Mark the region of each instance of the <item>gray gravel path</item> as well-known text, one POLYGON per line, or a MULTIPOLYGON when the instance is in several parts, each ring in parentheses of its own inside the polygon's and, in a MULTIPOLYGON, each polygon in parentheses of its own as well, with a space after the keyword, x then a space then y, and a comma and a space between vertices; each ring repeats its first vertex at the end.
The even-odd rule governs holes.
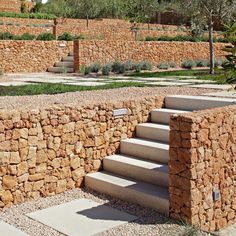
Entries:
POLYGON ((61 194, 46 198, 42 198, 35 202, 29 202, 0 211, 0 219, 2 219, 6 222, 14 226, 28 234, 30 236, 62 236, 62 234, 44 225, 25 216, 25 214, 53 206, 81 198, 86 198, 101 203, 137 216, 138 216, 138 219, 134 221, 101 233, 99 236, 131 236, 135 235, 146 236, 158 236, 156 235, 170 236, 183 235, 183 233, 186 229, 186 227, 164 216, 153 210, 148 209, 135 204, 128 203, 123 201, 112 198, 106 195, 96 193, 96 192, 86 189, 74 189, 61 194))
POLYGON ((0 97, 0 109, 20 109, 25 108, 34 109, 41 108, 55 104, 70 104, 81 105, 101 102, 124 101, 122 100, 138 99, 151 96, 158 95, 162 95, 162 96, 178 94, 189 95, 198 95, 206 93, 214 92, 216 90, 208 89, 204 89, 173 87, 145 87, 141 88, 133 87, 125 88, 103 90, 90 91, 76 92, 67 93, 52 95, 46 95, 24 96, 4 96, 0 97))

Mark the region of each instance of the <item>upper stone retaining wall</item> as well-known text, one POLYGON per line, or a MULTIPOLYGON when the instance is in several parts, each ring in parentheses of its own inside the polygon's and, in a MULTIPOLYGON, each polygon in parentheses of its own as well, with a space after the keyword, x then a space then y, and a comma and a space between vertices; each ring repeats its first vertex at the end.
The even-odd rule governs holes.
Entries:
POLYGON ((232 106, 212 109, 172 117, 170 125, 171 130, 170 135, 170 160, 169 164, 170 180, 170 216, 179 219, 183 219, 192 224, 200 226, 203 230, 214 231, 232 224, 236 221, 236 190, 235 179, 236 171, 235 167, 236 155, 236 105, 232 106), (214 191, 220 191, 220 200, 214 200, 213 194, 214 191))
POLYGON ((0 0, 0 12, 20 12, 21 5, 20 0, 0 0))
POLYGON ((53 66, 55 62, 60 61, 63 56, 67 56, 69 52, 73 51, 73 42, 49 41, 12 41, 6 40, 8 41, 0 41, 0 67, 6 72, 12 73, 21 72, 45 72, 48 68, 53 66))
POLYGON ((164 102, 164 97, 159 96, 143 99, 139 99, 134 101, 130 100, 122 102, 94 104, 80 107, 67 105, 65 106, 51 106, 47 108, 39 110, 0 111, 0 208, 14 204, 18 204, 29 200, 52 195, 62 192, 66 190, 81 186, 85 174, 93 171, 97 171, 101 166, 101 162, 104 157, 115 153, 119 148, 121 140, 134 135, 136 124, 146 122, 149 118, 149 114, 152 109, 162 107, 164 102), (113 110, 119 108, 128 108, 128 115, 117 118, 113 116, 113 110))
MULTIPOLYGON (((197 60, 198 59, 209 59, 209 44, 201 42, 202 43, 184 42, 153 42, 131 41, 107 41, 99 40, 89 41, 84 40, 80 41, 75 41, 74 45, 75 65, 76 70, 82 65, 86 65, 88 66, 97 61, 104 64, 118 60, 123 61, 123 62, 128 60, 137 61, 147 60, 151 62, 154 66, 162 62, 174 62, 178 65, 181 65, 182 62, 187 59, 197 60)), ((215 54, 216 58, 224 58, 224 53, 222 50, 226 45, 221 43, 215 43, 215 54)))

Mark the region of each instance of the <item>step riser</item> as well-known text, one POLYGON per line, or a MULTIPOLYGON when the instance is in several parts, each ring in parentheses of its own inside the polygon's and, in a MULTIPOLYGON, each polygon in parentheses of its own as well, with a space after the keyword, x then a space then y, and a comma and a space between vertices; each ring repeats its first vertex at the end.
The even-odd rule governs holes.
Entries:
POLYGON ((153 112, 155 111, 151 112, 151 122, 155 123, 168 124, 170 123, 170 117, 176 113, 159 112, 153 112))
POLYGON ((147 194, 128 188, 117 186, 116 185, 92 178, 90 176, 86 176, 85 179, 85 184, 87 187, 97 191, 101 193, 107 194, 116 198, 124 200, 130 202, 138 204, 142 206, 154 209, 166 215, 170 214, 169 213, 169 201, 165 199, 160 198, 151 196, 147 194))
POLYGON ((55 63, 55 66, 58 67, 63 67, 74 68, 74 63, 72 62, 59 62, 55 63))
POLYGON ((63 61, 74 62, 74 57, 70 56, 66 56, 68 57, 63 57, 63 61))
POLYGON ((166 143, 170 142, 169 141, 169 130, 159 129, 152 128, 148 127, 141 126, 137 126, 136 131, 136 135, 138 138, 149 139, 166 143))
POLYGON ((104 170, 110 172, 123 176, 132 178, 136 180, 141 181, 147 182, 155 185, 167 187, 169 186, 169 177, 168 173, 162 172, 158 172, 157 170, 153 170, 147 169, 141 167, 130 165, 126 163, 122 163, 117 161, 110 160, 106 158, 104 158, 103 162, 103 166, 104 170))
MULTIPOLYGON (((49 72, 58 73, 64 73, 65 68, 61 67, 53 67, 48 69, 49 72)), ((74 69, 72 68, 66 68, 66 73, 73 73, 74 71, 74 69)))
POLYGON ((137 157, 142 159, 154 161, 164 163, 168 163, 169 159, 169 150, 160 149, 158 148, 141 145, 132 143, 125 142, 121 142, 121 153, 127 155, 137 157))
POLYGON ((190 110, 202 110, 212 108, 225 106, 229 105, 233 105, 233 103, 229 101, 223 100, 216 100, 218 99, 213 100, 207 99, 207 96, 204 100, 204 98, 195 99, 193 98, 177 97, 166 97, 165 100, 165 107, 171 109, 190 110))

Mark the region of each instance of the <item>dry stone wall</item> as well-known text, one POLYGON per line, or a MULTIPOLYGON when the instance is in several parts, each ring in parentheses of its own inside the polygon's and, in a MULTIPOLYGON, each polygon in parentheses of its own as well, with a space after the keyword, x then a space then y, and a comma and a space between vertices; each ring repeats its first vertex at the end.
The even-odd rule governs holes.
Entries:
POLYGON ((170 147, 170 160, 169 164, 170 180, 170 216, 179 219, 183 219, 192 224, 200 226, 203 230, 214 231, 225 227, 236 222, 236 187, 235 183, 236 171, 235 167, 236 155, 236 106, 224 107, 176 116, 171 118, 170 147), (218 191, 220 194, 219 199, 214 198, 214 192, 216 195, 218 191))
POLYGON ((20 12, 21 3, 20 0, 0 0, 0 12, 20 12))
POLYGON ((80 187, 83 183, 83 177, 88 173, 99 170, 104 157, 113 154, 119 150, 121 140, 134 135, 135 128, 138 123, 146 122, 149 118, 149 114, 152 109, 162 107, 164 98, 161 96, 137 100, 112 103, 93 104, 81 107, 72 106, 68 105, 64 106, 53 106, 39 110, 0 111, 0 208, 8 207, 14 204, 18 204, 32 199, 36 199, 57 194, 69 189, 80 187), (117 118, 113 116, 113 110, 119 108, 128 108, 128 115, 117 118))
MULTIPOLYGON (((76 70, 82 65, 88 66, 97 61, 104 64, 118 60, 123 62, 128 60, 137 61, 147 60, 151 62, 154 66, 162 62, 174 62, 178 65, 181 65, 182 62, 187 59, 197 60, 198 59, 209 59, 209 43, 176 42, 153 42, 131 41, 114 41, 92 40, 90 41, 84 40, 80 41, 75 41, 74 45, 75 65, 76 70)), ((226 45, 221 43, 215 43, 215 54, 216 58, 224 58, 224 53, 222 50, 226 45)))
POLYGON ((63 56, 67 56, 69 52, 73 51, 73 42, 49 41, 11 41, 0 41, 0 67, 6 72, 12 73, 21 72, 45 72, 48 68, 53 66, 55 62, 60 61, 63 56))

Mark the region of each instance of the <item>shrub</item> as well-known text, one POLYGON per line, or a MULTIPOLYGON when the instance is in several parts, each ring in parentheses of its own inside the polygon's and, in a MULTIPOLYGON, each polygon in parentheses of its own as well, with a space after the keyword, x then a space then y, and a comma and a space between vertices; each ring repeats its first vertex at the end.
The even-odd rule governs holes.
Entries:
POLYGON ((165 70, 170 68, 170 65, 168 63, 164 62, 160 63, 157 67, 160 69, 161 69, 165 70))
POLYGON ((134 69, 136 73, 142 72, 141 71, 142 67, 140 63, 136 63, 134 66, 134 69))
POLYGON ((101 64, 98 62, 96 62, 90 66, 91 70, 91 72, 96 73, 98 73, 99 72, 101 68, 101 64))
POLYGON ((196 62, 195 62, 197 67, 207 67, 208 65, 208 61, 206 60, 196 60, 196 62))
POLYGON ((150 62, 146 61, 142 61, 141 63, 140 61, 141 69, 142 70, 152 70, 152 64, 150 62))
POLYGON ((52 14, 40 13, 22 13, 6 12, 0 12, 0 17, 4 17, 19 18, 24 18, 41 19, 49 19, 51 20, 56 18, 56 16, 52 14))
POLYGON ((85 67, 84 70, 84 75, 87 75, 91 73, 91 67, 85 67))
POLYGON ((38 40, 45 41, 51 41, 56 39, 54 35, 50 33, 41 33, 43 34, 39 34, 36 39, 38 40))
POLYGON ((28 33, 25 33, 19 37, 19 40, 33 40, 37 37, 34 35, 32 35, 28 33))
POLYGON ((112 64, 112 72, 119 74, 121 74, 125 72, 125 68, 124 64, 120 63, 122 62, 116 61, 112 64))
POLYGON ((191 69, 196 66, 195 62, 192 60, 187 60, 182 63, 182 68, 189 69, 191 69))
POLYGON ((218 57, 215 61, 215 67, 219 67, 223 65, 223 60, 219 58, 218 57))
POLYGON ((8 32, 3 32, 5 33, 0 33, 0 40, 10 40, 14 39, 14 35, 8 32))
POLYGON ((170 62, 169 64, 170 68, 176 68, 177 66, 175 62, 170 62))
POLYGON ((58 40, 65 41, 72 41, 76 38, 70 34, 66 32, 62 34, 63 35, 58 36, 58 40))
POLYGON ((108 64, 102 67, 102 75, 107 76, 109 75, 112 69, 112 65, 110 64, 108 64))
POLYGON ((133 63, 133 62, 129 60, 125 62, 124 65, 126 71, 134 70, 135 68, 135 63, 133 63))

